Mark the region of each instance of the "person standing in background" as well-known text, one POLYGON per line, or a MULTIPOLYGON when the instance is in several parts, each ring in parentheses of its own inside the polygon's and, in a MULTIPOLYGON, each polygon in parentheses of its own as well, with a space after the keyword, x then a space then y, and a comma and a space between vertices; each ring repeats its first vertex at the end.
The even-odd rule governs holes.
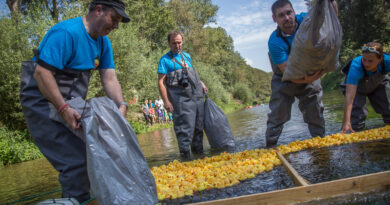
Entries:
POLYGON ((150 125, 153 125, 153 121, 151 115, 150 116, 150 111, 148 103, 148 100, 145 100, 143 106, 142 104, 141 109, 143 113, 146 123, 147 126, 150 122, 150 125))
POLYGON ((192 60, 189 54, 182 51, 183 36, 181 32, 177 31, 173 31, 168 34, 168 43, 170 50, 168 53, 161 57, 158 67, 158 83, 160 94, 164 102, 164 105, 168 112, 173 112, 174 129, 178 142, 180 154, 183 160, 190 160, 190 145, 191 147, 191 151, 195 154, 203 154, 203 126, 204 110, 203 93, 207 93, 207 88, 199 78, 197 71, 194 68, 192 60))

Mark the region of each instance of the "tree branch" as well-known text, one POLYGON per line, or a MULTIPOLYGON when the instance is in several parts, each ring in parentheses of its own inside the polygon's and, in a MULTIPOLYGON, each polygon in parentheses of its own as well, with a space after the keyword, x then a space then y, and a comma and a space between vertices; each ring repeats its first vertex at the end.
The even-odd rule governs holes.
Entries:
POLYGON ((21 2, 20 0, 6 0, 6 2, 11 12, 11 14, 13 14, 17 12, 20 12, 20 8, 21 2))

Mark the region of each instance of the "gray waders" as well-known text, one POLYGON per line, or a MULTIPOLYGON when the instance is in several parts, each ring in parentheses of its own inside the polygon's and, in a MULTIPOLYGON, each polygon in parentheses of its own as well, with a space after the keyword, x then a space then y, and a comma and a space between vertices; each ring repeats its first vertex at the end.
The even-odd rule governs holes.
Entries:
MULTIPOLYGON (((354 99, 353 104, 351 115, 351 125, 354 130, 362 130, 365 126, 365 122, 368 112, 366 104, 366 96, 369 99, 372 106, 376 112, 382 115, 383 120, 385 124, 390 124, 390 109, 389 105, 390 99, 390 77, 385 74, 384 72, 375 74, 371 76, 368 76, 365 70, 365 76, 359 81, 357 91, 354 99)), ((346 78, 341 85, 344 96, 346 91, 345 87, 346 85, 346 78)), ((383 70, 385 70, 383 66, 383 70)))
MULTIPOLYGON (((21 76, 21 84, 20 99, 23 113, 27 123, 29 131, 39 149, 43 154, 59 173, 59 180, 63 189, 63 197, 72 197, 77 199, 80 203, 90 199, 90 185, 87 173, 86 158, 86 150, 85 143, 63 124, 53 120, 50 116, 57 113, 56 109, 41 93, 33 77, 36 65, 35 61, 25 61, 22 63, 21 76)), ((87 92, 90 75, 90 71, 80 71, 68 69, 62 71, 58 70, 54 75, 61 93, 66 100, 75 97, 81 97, 85 99, 87 92)))
POLYGON ((189 83, 187 87, 183 87, 179 82, 177 78, 181 78, 183 69, 177 70, 167 74, 165 83, 168 93, 168 97, 174 108, 173 115, 174 128, 178 143, 180 153, 183 158, 187 160, 189 159, 190 147, 194 154, 199 154, 203 153, 203 137, 204 105, 202 85, 196 70, 192 68, 188 68, 188 77, 189 83))
POLYGON ((323 137, 325 134, 325 123, 323 113, 324 108, 322 102, 322 89, 320 79, 317 80, 310 84, 296 84, 289 81, 283 82, 281 73, 271 62, 274 72, 271 83, 271 89, 272 91, 269 106, 271 111, 268 115, 266 135, 266 144, 268 147, 276 145, 279 137, 282 132, 284 123, 290 120, 291 116, 291 108, 296 96, 299 101, 299 108, 303 116, 304 122, 308 124, 309 131, 312 137, 316 137, 318 136, 323 137))

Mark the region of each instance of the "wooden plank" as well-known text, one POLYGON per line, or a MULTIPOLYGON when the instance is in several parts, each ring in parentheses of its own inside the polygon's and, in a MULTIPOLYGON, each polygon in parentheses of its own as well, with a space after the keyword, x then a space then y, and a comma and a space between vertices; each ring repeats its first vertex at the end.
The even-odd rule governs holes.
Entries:
POLYGON ((246 205, 265 204, 270 205, 289 204, 293 204, 335 197, 355 193, 364 193, 379 190, 390 190, 390 171, 383 172, 354 177, 343 179, 297 187, 286 189, 263 193, 243 196, 231 198, 212 201, 196 203, 200 205, 206 204, 207 205, 237 205, 235 204, 246 205))
POLYGON ((276 151, 276 153, 281 161, 284 167, 295 184, 295 185, 300 186, 308 186, 310 183, 301 176, 298 173, 293 167, 284 157, 279 151, 276 151))

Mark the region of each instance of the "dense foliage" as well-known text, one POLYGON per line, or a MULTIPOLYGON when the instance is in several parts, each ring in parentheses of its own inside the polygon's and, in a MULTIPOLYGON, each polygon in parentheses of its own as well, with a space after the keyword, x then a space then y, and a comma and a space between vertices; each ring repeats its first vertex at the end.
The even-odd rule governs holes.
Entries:
POLYGON ((9 130, 5 128, 0 128, 0 166, 10 164, 17 163, 30 160, 35 159, 42 157, 41 152, 37 149, 35 144, 29 139, 26 139, 27 131, 21 132, 23 131, 15 131, 9 130))

